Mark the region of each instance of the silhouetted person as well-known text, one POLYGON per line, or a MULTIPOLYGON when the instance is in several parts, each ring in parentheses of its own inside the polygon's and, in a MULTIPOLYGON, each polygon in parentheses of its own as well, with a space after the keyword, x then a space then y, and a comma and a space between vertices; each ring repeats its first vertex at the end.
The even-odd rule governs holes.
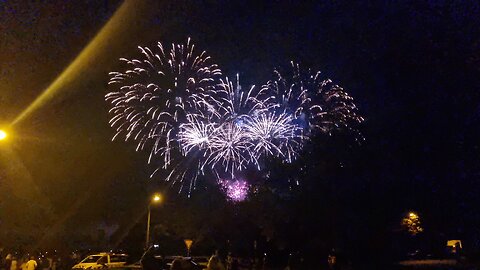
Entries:
POLYGON ((227 270, 231 270, 232 269, 233 257, 231 252, 229 252, 227 256, 226 262, 226 266, 227 270))
POLYGON ((234 258, 232 261, 231 266, 231 270, 239 270, 239 264, 238 259, 234 258))
POLYGON ((155 255, 158 249, 153 246, 151 246, 142 256, 141 260, 142 268, 145 270, 156 270, 163 269, 163 258, 159 259, 155 259, 155 255))
POLYGON ((7 270, 9 270, 11 267, 12 259, 12 255, 10 254, 8 254, 5 259, 4 266, 3 268, 7 270))
POLYGON ((16 257, 14 255, 12 258, 11 267, 10 265, 10 270, 17 270, 18 268, 18 261, 16 257))
POLYGON ((27 261, 26 266, 26 270, 36 270, 36 269, 38 265, 36 261, 35 262, 35 257, 33 256, 31 256, 29 261, 27 261))
POLYGON ((459 261, 463 258, 461 258, 462 253, 462 249, 461 248, 460 243, 456 242, 458 243, 455 243, 454 248, 455 256, 458 261, 459 261))
POLYGON ((329 269, 332 270, 336 269, 337 259, 337 255, 336 257, 335 251, 333 248, 332 251, 328 256, 328 261, 329 269))
POLYGON ((209 260, 207 265, 207 269, 210 270, 225 270, 225 268, 220 259, 217 255, 212 255, 209 260))

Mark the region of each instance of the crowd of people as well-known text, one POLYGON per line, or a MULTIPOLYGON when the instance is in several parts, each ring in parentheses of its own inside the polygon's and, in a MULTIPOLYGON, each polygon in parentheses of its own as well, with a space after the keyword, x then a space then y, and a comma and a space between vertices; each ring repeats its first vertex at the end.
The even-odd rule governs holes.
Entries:
POLYGON ((75 262, 75 257, 71 254, 62 256, 53 252, 42 252, 44 253, 39 252, 35 254, 17 252, 15 251, 6 251, 0 249, 0 270, 70 270, 75 262))
MULTIPOLYGON (((30 253, 4 250, 0 248, 0 270, 71 270, 73 266, 90 253, 86 252, 74 252, 66 254, 60 254, 55 251, 49 252, 42 252, 30 253)), ((222 256, 216 251, 209 258, 206 267, 209 270, 232 270, 253 269, 258 270, 269 269, 266 266, 266 256, 254 259, 238 258, 229 253, 222 256)), ((159 251, 152 247, 144 253, 140 261, 143 270, 160 270, 169 269, 173 270, 188 269, 197 269, 191 267, 191 263, 189 263, 189 257, 177 256, 173 261, 167 257, 160 255, 159 251)), ((296 267, 291 267, 290 259, 288 265, 285 270, 300 269, 296 267)), ((136 261, 129 261, 127 264, 133 265, 136 261)))
POLYGON ((56 269, 53 262, 46 260, 44 262, 40 260, 34 256, 30 256, 26 255, 24 256, 18 257, 9 253, 3 258, 2 263, 1 270, 26 270, 49 269, 56 269), (48 265, 43 265, 45 262, 48 265), (40 262, 42 265, 39 265, 40 262))
MULTIPOLYGON (((160 249, 152 245, 149 249, 147 249, 140 260, 143 270, 160 270, 158 269, 182 270, 199 269, 195 266, 198 262, 196 257, 191 257, 173 256, 163 256, 160 249), (192 260, 197 263, 191 264, 192 260)), ((235 257, 230 253, 226 256, 220 256, 218 251, 215 251, 214 254, 209 257, 206 269, 211 270, 232 270, 253 269, 258 270, 265 269, 265 259, 244 259, 235 257)))

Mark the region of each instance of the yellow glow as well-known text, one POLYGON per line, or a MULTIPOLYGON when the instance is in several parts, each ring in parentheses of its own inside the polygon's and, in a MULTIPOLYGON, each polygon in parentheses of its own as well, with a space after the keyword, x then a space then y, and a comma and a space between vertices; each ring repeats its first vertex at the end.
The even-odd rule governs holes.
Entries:
POLYGON ((161 202, 162 198, 161 194, 154 194, 152 198, 152 202, 154 203, 158 203, 161 202))
POLYGON ((447 246, 452 247, 456 247, 454 246, 458 244, 460 247, 461 249, 462 247, 462 245, 461 240, 447 240, 447 246))
POLYGON ((8 189, 6 190, 11 190, 13 195, 24 200, 31 200, 43 206, 47 209, 51 209, 51 204, 48 196, 43 195, 42 189, 37 185, 35 180, 21 158, 17 153, 13 145, 9 144, 1 145, 0 154, 0 166, 2 166, 1 174, 10 180, 2 182, 8 189))
POLYGON ((409 212, 407 216, 402 220, 402 226, 412 235, 416 235, 424 231, 423 227, 421 226, 421 222, 419 216, 414 212, 409 212))
POLYGON ((0 141, 3 140, 5 140, 6 139, 8 135, 7 134, 4 130, 0 130, 0 141))
POLYGON ((33 112, 54 98, 58 98, 58 95, 61 90, 76 89, 83 88, 80 86, 72 88, 72 84, 81 82, 81 78, 87 77, 92 75, 94 69, 103 71, 101 68, 101 61, 106 61, 100 56, 109 56, 115 43, 113 41, 118 39, 120 35, 125 34, 125 29, 131 22, 131 20, 136 14, 135 10, 138 10, 138 1, 125 1, 118 9, 96 36, 90 42, 64 71, 25 109, 16 117, 12 123, 14 125, 23 120, 33 112))

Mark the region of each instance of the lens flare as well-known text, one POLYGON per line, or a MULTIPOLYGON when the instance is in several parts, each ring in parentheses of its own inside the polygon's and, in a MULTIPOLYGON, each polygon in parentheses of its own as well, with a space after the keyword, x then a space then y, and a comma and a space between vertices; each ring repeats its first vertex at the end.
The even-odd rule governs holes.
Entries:
POLYGON ((84 81, 85 76, 94 76, 95 72, 103 72, 106 65, 98 64, 104 62, 105 56, 112 55, 112 51, 111 40, 121 40, 125 34, 126 29, 126 25, 130 25, 146 6, 145 4, 135 1, 124 1, 107 22, 96 35, 80 53, 62 72, 54 81, 35 98, 30 105, 26 108, 13 120, 12 125, 18 125, 44 106, 53 102, 58 102, 60 99, 72 94, 72 90, 77 89, 85 89, 82 87, 78 87, 79 83, 84 81), (92 66, 92 59, 97 61, 92 66))
POLYGON ((0 140, 5 140, 6 139, 8 135, 7 134, 4 130, 0 130, 0 140))

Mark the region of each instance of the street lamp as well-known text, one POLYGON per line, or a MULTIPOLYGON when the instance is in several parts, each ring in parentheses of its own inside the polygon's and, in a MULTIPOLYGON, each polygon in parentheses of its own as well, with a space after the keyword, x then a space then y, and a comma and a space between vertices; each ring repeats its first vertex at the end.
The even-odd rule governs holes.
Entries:
POLYGON ((148 205, 147 225, 146 235, 146 239, 145 248, 148 249, 149 245, 150 233, 150 229, 151 211, 151 205, 161 203, 162 199, 162 198, 161 194, 157 193, 153 195, 148 205))
POLYGON ((0 141, 5 140, 7 136, 7 134, 4 130, 0 130, 0 141))

